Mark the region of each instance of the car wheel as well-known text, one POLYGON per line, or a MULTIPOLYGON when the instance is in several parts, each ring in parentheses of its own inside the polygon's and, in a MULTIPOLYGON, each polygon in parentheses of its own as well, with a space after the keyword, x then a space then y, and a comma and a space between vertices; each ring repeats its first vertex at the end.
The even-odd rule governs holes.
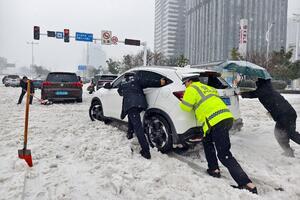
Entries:
POLYGON ((155 146, 160 152, 165 153, 169 152, 172 148, 172 144, 173 144, 172 140, 172 136, 171 129, 169 124, 165 118, 159 115, 153 115, 146 119, 145 122, 145 131, 147 135, 148 139, 148 140, 151 146, 155 146))
POLYGON ((91 120, 94 121, 96 120, 103 121, 104 119, 102 106, 100 101, 96 101, 92 102, 92 104, 89 109, 89 115, 91 120))
POLYGON ((78 98, 76 101, 80 103, 82 102, 82 98, 78 98))

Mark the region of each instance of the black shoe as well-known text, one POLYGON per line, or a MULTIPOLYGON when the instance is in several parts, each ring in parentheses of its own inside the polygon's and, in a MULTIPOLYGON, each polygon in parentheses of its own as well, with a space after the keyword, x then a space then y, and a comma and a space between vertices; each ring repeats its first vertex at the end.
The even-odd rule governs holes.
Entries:
POLYGON ((252 188, 251 188, 246 185, 242 186, 238 186, 230 185, 234 188, 241 189, 245 189, 254 194, 258 194, 257 189, 256 187, 252 188))
POLYGON ((133 132, 127 132, 126 136, 128 140, 129 140, 133 138, 133 132))
POLYGON ((141 150, 140 153, 143 157, 147 159, 151 159, 151 155, 149 151, 145 151, 141 150))
POLYGON ((220 178, 221 177, 220 170, 218 169, 210 170, 212 169, 207 169, 207 173, 211 176, 216 178, 220 178), (217 170, 219 171, 216 171, 217 170))

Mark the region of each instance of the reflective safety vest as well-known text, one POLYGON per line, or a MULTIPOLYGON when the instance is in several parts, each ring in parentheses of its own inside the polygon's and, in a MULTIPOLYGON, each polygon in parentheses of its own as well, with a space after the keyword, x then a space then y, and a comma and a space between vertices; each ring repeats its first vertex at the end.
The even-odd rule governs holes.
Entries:
POLYGON ((203 128, 204 136, 205 137, 209 127, 213 126, 225 119, 234 118, 232 114, 221 98, 220 98, 216 89, 207 85, 203 84, 199 82, 193 82, 185 91, 182 101, 180 104, 181 109, 188 112, 194 109, 197 120, 203 124, 203 128))

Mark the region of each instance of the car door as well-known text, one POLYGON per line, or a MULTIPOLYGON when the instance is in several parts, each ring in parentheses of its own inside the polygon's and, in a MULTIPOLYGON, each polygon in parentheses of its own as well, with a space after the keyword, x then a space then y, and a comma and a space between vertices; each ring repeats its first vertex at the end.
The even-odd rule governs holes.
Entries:
POLYGON ((122 108, 122 101, 123 97, 120 96, 117 91, 120 84, 124 78, 124 75, 121 76, 110 85, 113 86, 109 89, 104 88, 100 89, 103 90, 101 100, 102 102, 104 115, 107 117, 111 117, 116 119, 120 119, 120 116, 122 108))
MULTIPOLYGON (((151 85, 147 85, 150 86, 144 89, 144 93, 146 97, 148 105, 148 107, 152 107, 155 105, 158 95, 159 95, 161 86, 158 87, 156 86, 151 87, 151 85)), ((165 78, 164 76, 155 72, 143 70, 141 70, 137 72, 142 79, 147 80, 155 81, 160 83, 160 79, 165 78)))

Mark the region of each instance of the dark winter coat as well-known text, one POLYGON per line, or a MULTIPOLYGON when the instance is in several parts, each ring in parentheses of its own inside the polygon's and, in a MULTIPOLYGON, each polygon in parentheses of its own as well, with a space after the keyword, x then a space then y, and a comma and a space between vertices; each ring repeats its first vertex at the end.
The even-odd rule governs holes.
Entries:
POLYGON ((132 78, 126 81, 124 80, 121 84, 118 89, 119 96, 123 96, 122 108, 121 119, 124 119, 128 113, 128 111, 132 108, 139 108, 142 112, 142 110, 146 110, 148 106, 143 89, 150 87, 159 87, 160 85, 160 81, 152 80, 150 80, 146 78, 142 78, 137 74, 135 74, 132 78))
POLYGON ((247 92, 245 92, 241 94, 243 98, 258 98, 261 103, 267 110, 271 115, 274 120, 275 121, 279 121, 284 118, 296 118, 297 116, 296 112, 294 109, 284 97, 272 87, 271 80, 268 80, 258 79, 257 83, 256 81, 257 88, 255 91, 247 92))
MULTIPOLYGON (((27 80, 21 79, 20 82, 20 87, 21 87, 23 91, 27 91, 27 80)), ((31 80, 30 83, 30 92, 33 93, 34 93, 34 86, 31 80)))

